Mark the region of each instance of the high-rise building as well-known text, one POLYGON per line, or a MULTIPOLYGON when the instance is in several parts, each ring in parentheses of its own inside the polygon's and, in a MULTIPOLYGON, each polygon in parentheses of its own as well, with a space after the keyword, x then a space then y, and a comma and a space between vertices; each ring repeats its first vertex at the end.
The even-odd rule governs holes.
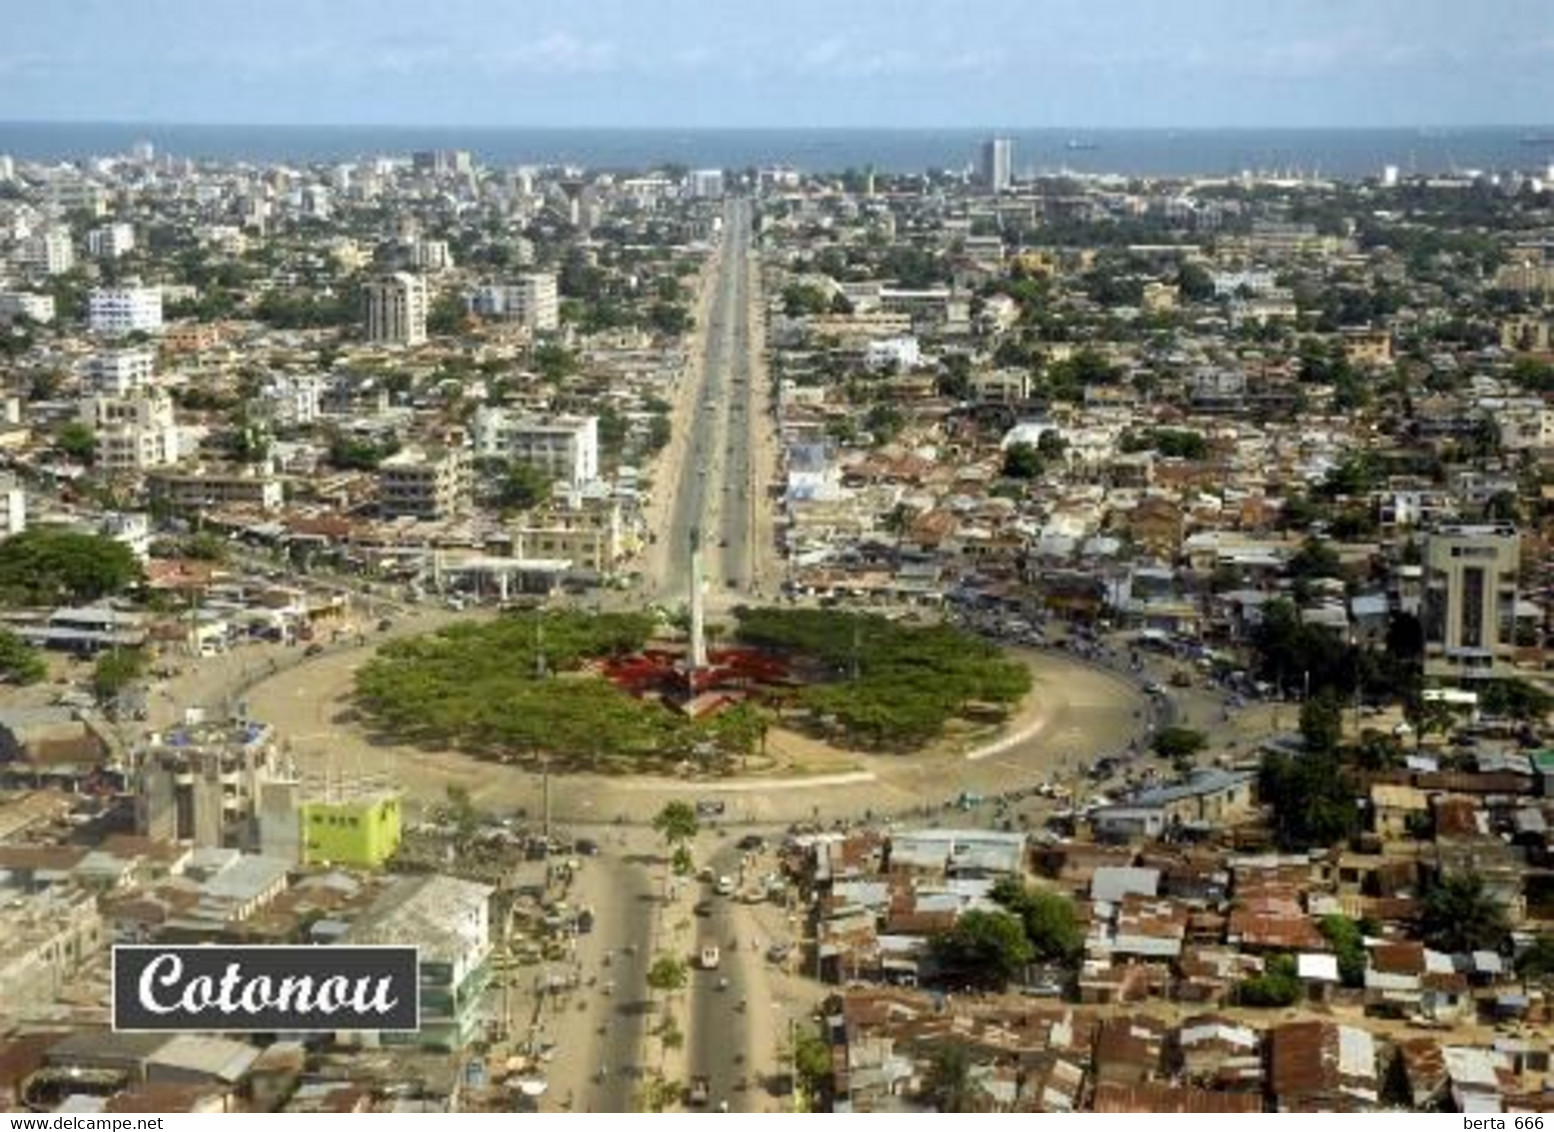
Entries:
POLYGON ((173 405, 164 391, 141 391, 129 397, 97 396, 85 398, 80 405, 80 421, 94 431, 97 468, 110 474, 130 474, 178 463, 180 449, 173 405))
POLYGON ((1521 539, 1515 528, 1507 524, 1443 526, 1429 533, 1425 540, 1423 621, 1426 677, 1457 681, 1508 677, 1515 649, 1516 595, 1521 539))
POLYGON ((416 346, 425 342, 428 298, 425 280, 418 276, 401 272, 369 281, 364 288, 366 335, 371 342, 416 346))
POLYGON ((991 138, 983 143, 979 173, 982 185, 994 193, 1007 191, 1011 187, 1013 178, 1013 141, 1006 138, 991 138))
POLYGON ((84 377, 94 392, 115 397, 124 397, 151 384, 155 373, 155 351, 148 347, 103 350, 87 359, 84 369, 84 377))
POLYGON ((91 332, 110 335, 129 334, 137 331, 151 333, 161 330, 163 323, 162 293, 160 288, 142 286, 135 280, 126 286, 92 289, 88 301, 88 325, 91 332))

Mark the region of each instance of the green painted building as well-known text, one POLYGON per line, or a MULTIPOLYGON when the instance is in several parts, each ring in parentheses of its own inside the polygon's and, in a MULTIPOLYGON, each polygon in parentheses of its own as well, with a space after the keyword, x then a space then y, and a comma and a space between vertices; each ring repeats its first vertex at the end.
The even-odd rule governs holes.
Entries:
POLYGON ((379 868, 397 851, 402 835, 402 812, 398 795, 381 794, 339 802, 306 802, 300 808, 302 859, 304 864, 343 865, 365 868, 379 868))

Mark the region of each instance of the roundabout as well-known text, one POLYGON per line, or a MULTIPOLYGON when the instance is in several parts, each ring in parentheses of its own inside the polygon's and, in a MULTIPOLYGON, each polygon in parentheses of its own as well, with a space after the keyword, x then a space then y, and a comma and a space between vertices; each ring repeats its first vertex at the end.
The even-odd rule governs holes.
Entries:
MULTIPOLYGON (((551 818, 573 825, 644 824, 668 801, 714 799, 724 803, 723 823, 764 825, 920 813, 968 796, 989 796, 1032 789, 1042 784, 1079 788, 1080 767, 1100 756, 1124 750, 1145 730, 1146 697, 1129 679, 1060 651, 1007 650, 1030 673, 1031 690, 1000 728, 958 727, 913 755, 835 748, 793 729, 778 726, 768 733, 765 770, 714 777, 673 773, 552 773, 448 749, 404 742, 360 726, 354 694, 359 672, 375 656, 375 644, 328 652, 255 681, 246 693, 250 712, 272 723, 299 772, 347 777, 385 773, 402 786, 411 812, 441 802, 449 785, 465 788, 478 808, 500 814, 542 811, 548 778, 551 818)), ((463 617, 457 624, 490 619, 463 617)))

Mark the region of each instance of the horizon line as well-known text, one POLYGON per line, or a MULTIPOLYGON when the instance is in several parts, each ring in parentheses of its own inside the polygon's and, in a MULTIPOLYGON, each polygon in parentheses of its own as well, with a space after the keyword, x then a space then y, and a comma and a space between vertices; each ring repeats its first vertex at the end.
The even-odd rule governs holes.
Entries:
POLYGON ((1445 123, 1429 122, 1384 125, 1368 124, 1290 124, 1268 123, 1249 125, 1110 124, 1010 125, 928 123, 909 125, 875 124, 633 124, 586 124, 344 121, 318 122, 294 121, 213 121, 124 118, 58 118, 0 117, 0 126, 84 126, 264 129, 504 130, 566 131, 666 131, 689 132, 739 131, 847 131, 912 132, 941 131, 998 133, 1041 132, 1118 132, 1340 131, 1345 132, 1410 131, 1536 130, 1554 128, 1554 121, 1445 123))

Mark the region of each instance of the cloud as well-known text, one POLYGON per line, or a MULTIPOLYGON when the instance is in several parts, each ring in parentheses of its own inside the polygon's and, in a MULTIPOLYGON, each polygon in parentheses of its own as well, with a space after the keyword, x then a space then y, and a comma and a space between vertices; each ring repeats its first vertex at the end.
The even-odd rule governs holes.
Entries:
POLYGON ((491 68, 555 75, 599 74, 617 70, 621 64, 620 54, 615 44, 606 40, 584 40, 563 31, 553 31, 538 39, 513 47, 478 53, 477 61, 491 68))

